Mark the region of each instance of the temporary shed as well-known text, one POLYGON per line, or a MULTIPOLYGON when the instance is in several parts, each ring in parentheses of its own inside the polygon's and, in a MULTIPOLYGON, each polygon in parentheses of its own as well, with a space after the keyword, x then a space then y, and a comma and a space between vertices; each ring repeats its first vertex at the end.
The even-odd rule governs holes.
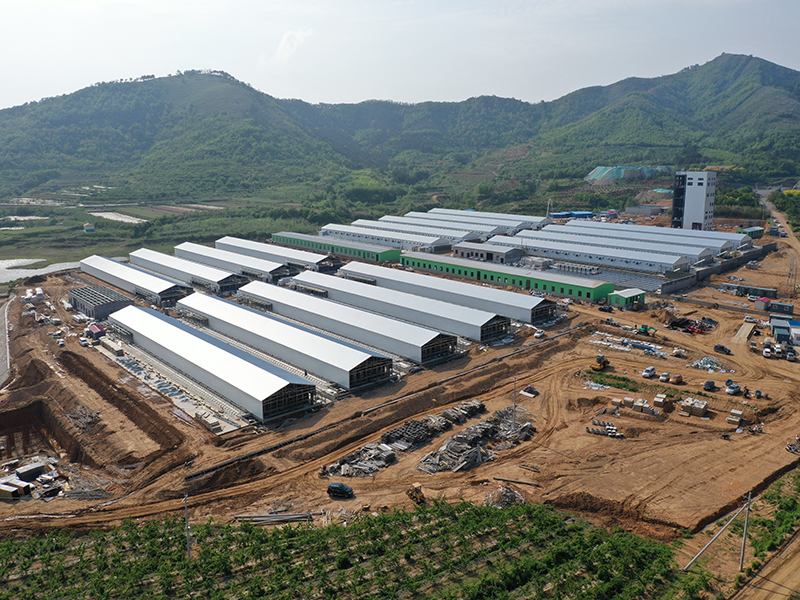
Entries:
POLYGON ((556 302, 539 297, 483 286, 391 268, 356 262, 351 262, 339 271, 340 276, 348 278, 358 277, 361 282, 372 281, 380 287, 464 306, 497 314, 523 322, 532 322, 551 319, 556 315, 556 302))
POLYGON ((539 241, 563 242, 567 243, 637 251, 680 256, 684 257, 692 264, 706 262, 712 259, 714 255, 709 249, 692 246, 683 246, 673 243, 662 243, 654 241, 650 242, 638 240, 634 242, 629 239, 594 236, 589 232, 580 235, 569 233, 565 235, 558 229, 565 229, 555 225, 539 231, 521 231, 516 237, 539 241))
POLYGON ((563 236, 565 241, 569 241, 567 236, 584 238, 588 235, 599 240, 609 238, 626 242, 632 247, 640 243, 649 243, 670 244, 678 248, 693 248, 708 249, 713 256, 735 248, 735 244, 731 241, 707 238, 688 237, 677 237, 669 231, 682 231, 659 227, 650 227, 651 231, 644 232, 624 230, 607 229, 590 229, 567 224, 565 225, 548 225, 541 230, 548 233, 553 232, 563 236))
POLYGON ((480 211, 434 208, 428 211, 431 214, 447 214, 483 218, 489 220, 501 220, 519 222, 526 224, 527 228, 540 228, 553 222, 548 217, 544 216, 523 215, 507 213, 499 213, 480 211))
POLYGON ((404 223, 399 223, 392 221, 357 219, 350 224, 355 227, 377 230, 385 230, 391 232, 398 232, 416 235, 430 236, 447 240, 451 243, 457 243, 463 241, 472 241, 481 242, 481 236, 467 230, 462 230, 443 228, 434 225, 428 226, 411 225, 404 223))
POLYGON ((176 282, 129 265, 102 256, 94 255, 80 261, 81 271, 98 279, 143 299, 149 303, 161 306, 171 306, 178 299, 192 293, 192 288, 176 282))
POLYGON ((289 232, 272 233, 271 239, 274 243, 279 244, 351 258, 376 262, 393 262, 399 260, 401 252, 399 248, 391 248, 375 244, 369 244, 349 240, 335 239, 323 236, 289 232))
POLYGON ((616 306, 631 307, 638 304, 644 303, 646 291, 636 288, 629 288, 622 290, 616 291, 608 295, 607 303, 616 306))
POLYGON ((245 277, 221 269, 147 249, 143 248, 130 253, 130 261, 135 265, 178 280, 199 289, 219 294, 231 293, 248 281, 245 277))
POLYGON ((703 238, 725 240, 733 242, 736 248, 752 246, 752 239, 748 236, 743 234, 702 230, 691 230, 671 228, 658 228, 650 226, 602 222, 579 219, 575 219, 567 223, 568 225, 586 227, 603 230, 638 231, 648 233, 662 229, 677 238, 681 237, 688 238, 703 238))
POLYGON ((485 311, 470 308, 407 293, 399 292, 339 277, 318 275, 311 273, 303 273, 294 278, 295 284, 303 287, 325 291, 330 299, 389 316, 430 327, 436 327, 453 334, 479 341, 487 341, 507 334, 510 326, 509 318, 485 311))
POLYGON ((405 267, 433 272, 440 275, 477 280, 483 283, 519 287, 526 290, 545 292, 549 294, 593 301, 603 299, 614 290, 614 284, 556 272, 533 270, 493 263, 484 263, 472 260, 448 256, 427 256, 416 253, 404 253, 401 260, 405 267))
POLYGON ((310 325, 375 348, 425 364, 453 358, 457 349, 457 337, 433 329, 420 326, 288 289, 259 282, 253 282, 239 289, 238 296, 243 302, 310 325))
POLYGON ((270 244, 253 241, 229 236, 225 236, 214 243, 216 248, 236 253, 276 262, 301 270, 312 270, 322 272, 333 272, 341 266, 342 261, 332 256, 270 244))
POLYGON ((207 321, 208 327, 270 355, 348 389, 359 388, 388 381, 392 368, 391 358, 327 336, 226 300, 208 295, 196 293, 178 302, 177 307, 207 321))
POLYGON ((435 236, 414 234, 408 233, 335 224, 328 224, 321 228, 320 233, 324 236, 328 236, 388 246, 410 250, 415 249, 428 252, 448 252, 452 248, 449 240, 435 236))
POLYGON ((502 264, 509 264, 518 262, 526 254, 523 248, 505 247, 491 244, 464 242, 456 245, 453 249, 453 255, 458 257, 497 263, 502 264))
POLYGON ((174 248, 175 256, 217 268, 229 271, 247 278, 270 282, 275 281, 280 278, 294 274, 298 271, 278 262, 268 260, 189 242, 184 242, 174 248))
POLYGON ((111 314, 109 321, 125 339, 148 352, 262 420, 305 410, 314 402, 315 386, 304 379, 196 329, 153 310, 132 306, 111 314))
POLYGON ((686 258, 679 256, 603 247, 539 240, 521 237, 494 236, 488 243, 507 246, 522 247, 528 255, 544 257, 562 261, 583 263, 606 267, 656 273, 683 270, 688 270, 690 263, 686 258))
POLYGON ((68 301, 75 309, 91 318, 101 321, 105 319, 109 314, 127 306, 134 304, 133 300, 109 288, 101 286, 89 286, 85 287, 72 289, 68 291, 68 301))

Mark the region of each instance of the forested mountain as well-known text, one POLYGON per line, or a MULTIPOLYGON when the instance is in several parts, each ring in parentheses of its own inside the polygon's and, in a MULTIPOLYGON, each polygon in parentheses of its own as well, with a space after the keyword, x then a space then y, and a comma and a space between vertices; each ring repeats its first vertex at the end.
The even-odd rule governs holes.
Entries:
MULTIPOLYGON (((420 182, 448 193, 447 175, 470 169, 481 172, 480 164, 505 153, 520 157, 510 178, 536 180, 555 176, 581 177, 598 164, 647 163, 686 167, 725 164, 741 167, 753 177, 784 176, 800 174, 800 73, 753 57, 725 54, 704 65, 653 79, 630 78, 608 86, 582 89, 552 102, 534 104, 494 97, 479 97, 455 103, 429 102, 411 105, 382 101, 343 105, 313 105, 297 100, 279 100, 258 91, 224 73, 191 71, 168 77, 104 83, 70 94, 0 111, 0 197, 54 193, 71 185, 101 185, 116 188, 103 196, 136 199, 174 199, 208 197, 256 196, 271 188, 313 183, 321 190, 347 179, 351 188, 383 186, 391 197, 420 182)), ((495 169, 490 179, 504 176, 495 169)))

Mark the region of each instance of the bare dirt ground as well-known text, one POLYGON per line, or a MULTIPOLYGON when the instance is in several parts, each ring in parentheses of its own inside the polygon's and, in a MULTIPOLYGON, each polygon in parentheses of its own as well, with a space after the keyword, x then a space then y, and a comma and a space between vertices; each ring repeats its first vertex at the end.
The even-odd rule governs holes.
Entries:
MULTIPOLYGON (((348 399, 278 429, 246 429, 218 438, 200 426, 189 426, 173 414, 171 402, 141 384, 98 350, 80 347, 73 336, 61 350, 47 333, 55 329, 21 316, 22 304, 15 300, 10 310, 10 344, 15 380, 0 393, 0 443, 14 416, 29 409, 38 431, 23 449, 19 441, 3 456, 29 454, 44 448, 87 477, 94 476, 112 498, 101 501, 60 498, 46 504, 36 500, 0 506, 0 533, 22 533, 58 525, 82 529, 118 523, 121 519, 154 517, 183 511, 183 493, 189 493, 191 519, 227 521, 237 514, 265 512, 280 502, 290 502, 293 511, 389 509, 411 505, 404 491, 417 480, 428 497, 481 502, 499 478, 534 481, 542 487, 518 486, 528 499, 579 513, 606 527, 619 526, 656 539, 674 539, 684 528, 696 531, 735 508, 748 491, 758 491, 798 462, 783 446, 800 430, 798 364, 766 359, 749 351, 747 338, 735 337, 742 324, 742 313, 675 302, 670 310, 677 315, 708 316, 720 323, 708 334, 692 335, 664 329, 664 310, 612 314, 622 325, 651 325, 659 330, 650 339, 670 353, 674 346, 687 349, 687 358, 651 358, 638 349, 628 353, 592 344, 594 331, 623 332, 600 325, 608 315, 591 306, 573 305, 569 318, 537 341, 525 327, 511 345, 471 349, 469 356, 348 399), (318 470, 409 419, 435 413, 460 400, 478 398, 490 412, 512 404, 515 378, 518 390, 531 383, 541 394, 536 398, 517 395, 518 405, 527 410, 538 433, 530 441, 497 453, 497 459, 466 472, 426 475, 415 468, 421 456, 440 446, 459 426, 416 451, 398 455, 398 462, 370 477, 343 479, 357 491, 354 500, 333 500, 324 493, 327 481, 318 477, 318 470), (721 385, 727 377, 770 395, 759 400, 728 396, 720 390, 705 397, 712 411, 708 419, 679 416, 677 409, 652 418, 623 408, 618 416, 609 417, 627 437, 618 440, 585 433, 593 418, 616 397, 651 398, 660 391, 694 397, 708 378, 721 385), (612 361, 608 373, 627 376, 642 387, 638 392, 587 389, 585 372, 599 350, 612 361), (332 425, 326 432, 189 482, 183 478, 192 472, 332 425), (731 408, 743 408, 750 419, 765 423, 763 434, 736 433, 724 420, 731 408), (691 360, 714 354, 732 374, 710 374, 687 366, 691 360), (651 364, 659 372, 682 373, 685 382, 678 386, 643 379, 640 372, 651 364), (88 429, 74 420, 82 405, 99 414, 88 429), (715 355, 712 349, 717 342, 732 348, 732 356, 715 355), (367 411, 392 400, 399 401, 374 411, 367 411)), ((790 238, 785 249, 766 258, 760 270, 726 274, 777 287, 797 253, 796 240, 790 238)), ((46 289, 65 323, 71 318, 57 302, 69 287, 84 285, 81 274, 54 274, 35 284, 46 289)), ((691 298, 735 300, 709 286, 687 292, 691 298)), ((705 542, 700 535, 685 544, 678 557, 688 559, 705 542)), ((800 558, 797 540, 778 559, 790 566, 800 558)), ((719 558, 719 570, 731 570, 731 558, 719 558)), ((774 560, 761 573, 773 573, 774 560)))

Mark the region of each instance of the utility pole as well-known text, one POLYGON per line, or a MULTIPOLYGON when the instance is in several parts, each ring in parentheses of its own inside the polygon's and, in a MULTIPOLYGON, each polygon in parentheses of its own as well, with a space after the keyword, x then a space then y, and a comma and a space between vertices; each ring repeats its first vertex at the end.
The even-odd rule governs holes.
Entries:
POLYGON ((751 492, 748 492, 748 496, 745 515, 745 521, 743 535, 741 554, 740 556, 739 571, 743 571, 744 562, 746 546, 747 534, 749 522, 749 515, 751 503, 751 492))
POLYGON ((513 408, 513 415, 512 420, 513 418, 513 425, 512 427, 515 431, 516 427, 516 402, 517 394, 516 377, 514 377, 514 385, 513 408))
POLYGON ((190 531, 189 527, 188 504, 188 493, 184 493, 185 517, 186 540, 187 548, 187 558, 190 562, 191 558, 191 552, 190 531))

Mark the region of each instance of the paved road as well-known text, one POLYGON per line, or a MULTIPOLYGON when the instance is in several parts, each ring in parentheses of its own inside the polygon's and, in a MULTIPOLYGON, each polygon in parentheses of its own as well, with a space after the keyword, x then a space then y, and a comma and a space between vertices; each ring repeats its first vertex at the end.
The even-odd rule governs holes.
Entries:
POLYGON ((15 295, 11 294, 8 300, 2 308, 2 324, 0 327, 0 387, 4 386, 11 373, 10 366, 10 359, 8 331, 8 309, 15 295))

